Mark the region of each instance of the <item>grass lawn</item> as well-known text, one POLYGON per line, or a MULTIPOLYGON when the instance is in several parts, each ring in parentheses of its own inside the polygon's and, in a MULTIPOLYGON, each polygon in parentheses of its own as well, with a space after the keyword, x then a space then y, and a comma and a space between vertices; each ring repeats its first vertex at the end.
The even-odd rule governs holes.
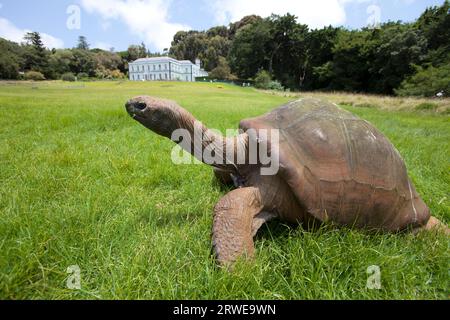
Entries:
MULTIPOLYGON (((210 236, 213 206, 227 192, 215 180, 211 169, 205 165, 173 165, 170 159, 173 143, 152 133, 131 119, 124 110, 124 101, 136 95, 145 94, 174 99, 209 127, 219 129, 236 128, 240 119, 262 114, 293 98, 258 92, 252 89, 205 83, 142 83, 120 82, 78 83, 47 82, 43 83, 0 83, 0 299, 171 299, 175 298, 204 299, 449 299, 449 239, 440 234, 424 233, 419 235, 367 234, 354 230, 325 227, 315 233, 289 227, 277 221, 262 227, 255 241, 257 257, 253 263, 240 263, 231 274, 216 267, 210 255, 210 236), (67 267, 78 264, 81 271, 81 291, 66 288, 67 267), (367 289, 367 267, 379 265, 381 273, 381 290, 367 289)), ((392 111, 353 106, 344 107, 372 123, 388 136, 403 156, 418 191, 436 216, 450 223, 450 116, 426 111, 392 111)))

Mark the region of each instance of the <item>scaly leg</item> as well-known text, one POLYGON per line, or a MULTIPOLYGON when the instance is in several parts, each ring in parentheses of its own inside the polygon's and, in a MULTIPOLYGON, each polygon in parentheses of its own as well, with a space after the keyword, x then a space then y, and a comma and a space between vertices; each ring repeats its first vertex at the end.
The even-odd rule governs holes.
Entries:
POLYGON ((224 265, 229 265, 236 261, 240 256, 253 257, 254 253, 253 236, 257 229, 262 225, 261 221, 254 223, 254 218, 260 213, 263 208, 259 189, 254 187, 248 187, 231 191, 220 200, 216 205, 214 211, 214 218, 212 234, 214 251, 219 264, 224 265))
POLYGON ((450 235, 450 230, 445 223, 442 222, 436 218, 432 216, 431 216, 426 225, 423 226, 412 231, 415 233, 415 234, 419 232, 424 230, 429 231, 436 231, 445 233, 446 235, 450 235))

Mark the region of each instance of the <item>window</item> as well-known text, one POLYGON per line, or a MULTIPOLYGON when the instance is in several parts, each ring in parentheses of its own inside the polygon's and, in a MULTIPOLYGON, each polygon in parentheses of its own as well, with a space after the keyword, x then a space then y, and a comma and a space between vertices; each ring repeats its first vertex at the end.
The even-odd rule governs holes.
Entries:
POLYGON ((142 71, 144 71, 144 65, 142 65, 142 71))
POLYGON ((188 73, 188 68, 185 68, 185 73, 188 73))
POLYGON ((156 65, 153 65, 153 69, 155 72, 156 69, 156 65))
POLYGON ((147 69, 148 69, 149 72, 150 70, 150 66, 149 64, 147 69))
POLYGON ((159 70, 163 69, 162 68, 160 64, 159 66, 159 70))
POLYGON ((159 78, 161 81, 162 78, 162 74, 159 74, 159 78))
POLYGON ((165 80, 169 79, 168 78, 167 72, 165 75, 165 80))

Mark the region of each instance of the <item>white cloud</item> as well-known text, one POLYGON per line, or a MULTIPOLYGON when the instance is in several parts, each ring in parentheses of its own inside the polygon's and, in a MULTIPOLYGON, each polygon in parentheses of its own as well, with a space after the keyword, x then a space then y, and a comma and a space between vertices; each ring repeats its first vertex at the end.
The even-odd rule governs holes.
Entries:
POLYGON ((102 21, 100 25, 101 25, 102 30, 107 31, 109 28, 110 30, 111 24, 111 22, 109 21, 102 21))
POLYGON ((353 0, 276 0, 278 1, 268 0, 204 0, 213 11, 217 23, 224 24, 239 20, 246 15, 255 14, 265 17, 270 16, 272 13, 282 15, 289 13, 296 15, 299 22, 309 25, 312 28, 318 28, 329 25, 341 25, 345 23, 346 19, 345 8, 345 4, 353 0))
POLYGON ((57 38, 45 33, 40 33, 42 40, 42 41, 47 48, 55 48, 57 49, 64 48, 64 43, 61 39, 57 38))
MULTIPOLYGON (((24 41, 23 37, 27 32, 31 32, 31 30, 25 29, 21 29, 16 26, 8 20, 0 17, 0 37, 19 43, 24 41)), ((48 48, 64 48, 64 43, 62 40, 45 33, 40 33, 43 44, 48 48)))
POLYGON ((131 32, 139 36, 145 41, 150 44, 158 50, 170 47, 171 42, 175 33, 181 30, 189 30, 190 26, 169 22, 169 8, 172 0, 81 0, 81 4, 88 13, 97 13, 106 21, 114 19, 123 21, 127 26, 131 32))
POLYGON ((409 5, 414 3, 417 0, 396 0, 395 3, 398 4, 398 3, 403 4, 409 5))

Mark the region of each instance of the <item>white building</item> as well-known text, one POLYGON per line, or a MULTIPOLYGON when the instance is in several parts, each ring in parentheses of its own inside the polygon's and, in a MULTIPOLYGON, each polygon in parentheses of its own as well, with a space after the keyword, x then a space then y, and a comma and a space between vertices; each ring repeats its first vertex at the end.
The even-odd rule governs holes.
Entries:
POLYGON ((150 58, 142 58, 130 63, 129 64, 129 79, 133 81, 185 81, 194 82, 196 77, 207 77, 208 73, 200 67, 200 61, 198 58, 195 64, 187 60, 179 61, 169 57, 154 57, 150 58))

